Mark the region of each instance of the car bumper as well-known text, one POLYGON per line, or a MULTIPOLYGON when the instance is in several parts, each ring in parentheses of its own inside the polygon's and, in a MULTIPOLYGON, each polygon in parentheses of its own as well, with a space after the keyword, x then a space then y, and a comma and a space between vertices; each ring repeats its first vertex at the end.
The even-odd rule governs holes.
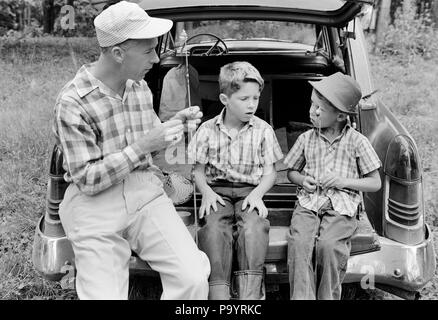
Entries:
POLYGON ((434 275, 436 264, 433 242, 433 236, 428 226, 426 224, 425 240, 421 243, 417 245, 407 245, 382 237, 378 237, 382 248, 378 251, 349 257, 346 276, 343 283, 361 283, 362 287, 372 289, 380 284, 398 288, 408 291, 417 291, 423 287, 434 275))
MULTIPOLYGON (((434 275, 436 265, 435 254, 433 244, 433 237, 430 229, 426 224, 425 240, 417 245, 406 245, 383 237, 379 237, 381 247, 379 251, 351 256, 348 261, 347 272, 343 283, 360 283, 363 288, 371 288, 381 285, 398 288, 407 291, 419 291, 434 275)), ((58 281, 66 275, 64 268, 68 265, 74 265, 74 254, 70 244, 66 237, 56 238, 45 236, 41 231, 42 217, 36 229, 32 258, 36 270, 48 279, 58 281)), ((272 261, 266 264, 268 282, 279 283, 288 283, 288 278, 286 261, 272 261)), ((139 274, 145 276, 160 276, 146 262, 134 255, 130 257, 129 267, 131 275, 139 274)), ((194 230, 189 226, 189 231, 194 235, 194 230)))

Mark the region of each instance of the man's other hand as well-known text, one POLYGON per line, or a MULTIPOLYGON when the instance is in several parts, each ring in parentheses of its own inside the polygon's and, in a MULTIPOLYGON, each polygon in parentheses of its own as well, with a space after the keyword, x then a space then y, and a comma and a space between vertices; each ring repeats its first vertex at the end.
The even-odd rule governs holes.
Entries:
POLYGON ((175 116, 171 119, 178 119, 182 121, 182 123, 186 123, 187 120, 195 120, 195 121, 198 126, 201 122, 201 119, 203 115, 203 114, 200 110, 199 106, 192 106, 184 109, 175 114, 175 116))

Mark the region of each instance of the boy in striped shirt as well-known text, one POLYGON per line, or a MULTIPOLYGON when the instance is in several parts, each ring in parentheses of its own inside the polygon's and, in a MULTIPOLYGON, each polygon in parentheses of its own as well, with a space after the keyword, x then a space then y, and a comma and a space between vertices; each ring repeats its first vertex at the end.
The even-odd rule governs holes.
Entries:
POLYGON ((233 248, 236 248, 238 270, 233 273, 239 299, 264 299, 263 267, 269 240, 269 221, 266 219, 268 212, 261 197, 275 184, 276 173, 274 163, 284 157, 272 127, 266 122, 254 115, 258 106, 260 94, 264 85, 264 81, 257 69, 247 62, 234 62, 221 67, 219 78, 220 90, 219 100, 226 106, 218 116, 202 124, 190 142, 188 150, 188 154, 195 164, 195 182, 202 195, 202 202, 199 212, 200 218, 204 218, 205 223, 198 232, 200 249, 206 253, 209 258, 211 267, 209 299, 230 299, 230 286, 233 261, 233 248))
POLYGON ((362 95, 358 83, 350 77, 338 72, 320 81, 309 81, 313 87, 310 119, 315 128, 300 135, 283 162, 289 167, 288 179, 299 186, 298 201, 291 220, 288 257, 291 299, 341 299, 341 284, 344 278, 351 247, 350 239, 357 227, 356 215, 361 199, 359 192, 374 192, 380 189, 381 183, 378 171, 381 165, 379 158, 367 138, 350 126, 348 115, 355 114, 357 105, 362 95), (315 248, 315 269, 312 263, 312 253, 315 248))

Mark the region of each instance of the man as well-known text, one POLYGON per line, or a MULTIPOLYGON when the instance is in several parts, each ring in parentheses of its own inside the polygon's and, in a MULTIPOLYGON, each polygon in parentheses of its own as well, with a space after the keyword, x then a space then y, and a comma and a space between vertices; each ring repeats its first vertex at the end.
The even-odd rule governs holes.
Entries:
POLYGON ((208 293, 209 261, 205 254, 199 250, 163 189, 161 180, 157 176, 161 172, 152 162, 151 153, 158 151, 179 140, 183 134, 183 123, 189 119, 199 123, 202 115, 197 106, 180 111, 166 123, 161 123, 153 109, 151 92, 143 78, 159 59, 155 51, 157 38, 170 30, 173 21, 165 19, 152 18, 136 4, 122 1, 107 8, 95 18, 94 23, 102 54, 96 62, 82 66, 74 78, 61 91, 56 101, 54 131, 64 155, 65 179, 70 183, 60 207, 59 214, 67 235, 73 247, 77 271, 76 286, 79 299, 126 299, 128 295, 129 259, 133 250, 155 270, 160 273, 163 289, 162 299, 207 299, 208 293))

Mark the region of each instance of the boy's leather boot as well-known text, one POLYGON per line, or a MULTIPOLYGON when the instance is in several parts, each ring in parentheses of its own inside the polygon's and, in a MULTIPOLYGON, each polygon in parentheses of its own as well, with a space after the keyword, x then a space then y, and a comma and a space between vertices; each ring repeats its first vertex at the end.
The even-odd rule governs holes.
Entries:
POLYGON ((265 300, 264 272, 260 270, 246 270, 242 271, 234 271, 234 291, 237 299, 242 300, 265 300))

